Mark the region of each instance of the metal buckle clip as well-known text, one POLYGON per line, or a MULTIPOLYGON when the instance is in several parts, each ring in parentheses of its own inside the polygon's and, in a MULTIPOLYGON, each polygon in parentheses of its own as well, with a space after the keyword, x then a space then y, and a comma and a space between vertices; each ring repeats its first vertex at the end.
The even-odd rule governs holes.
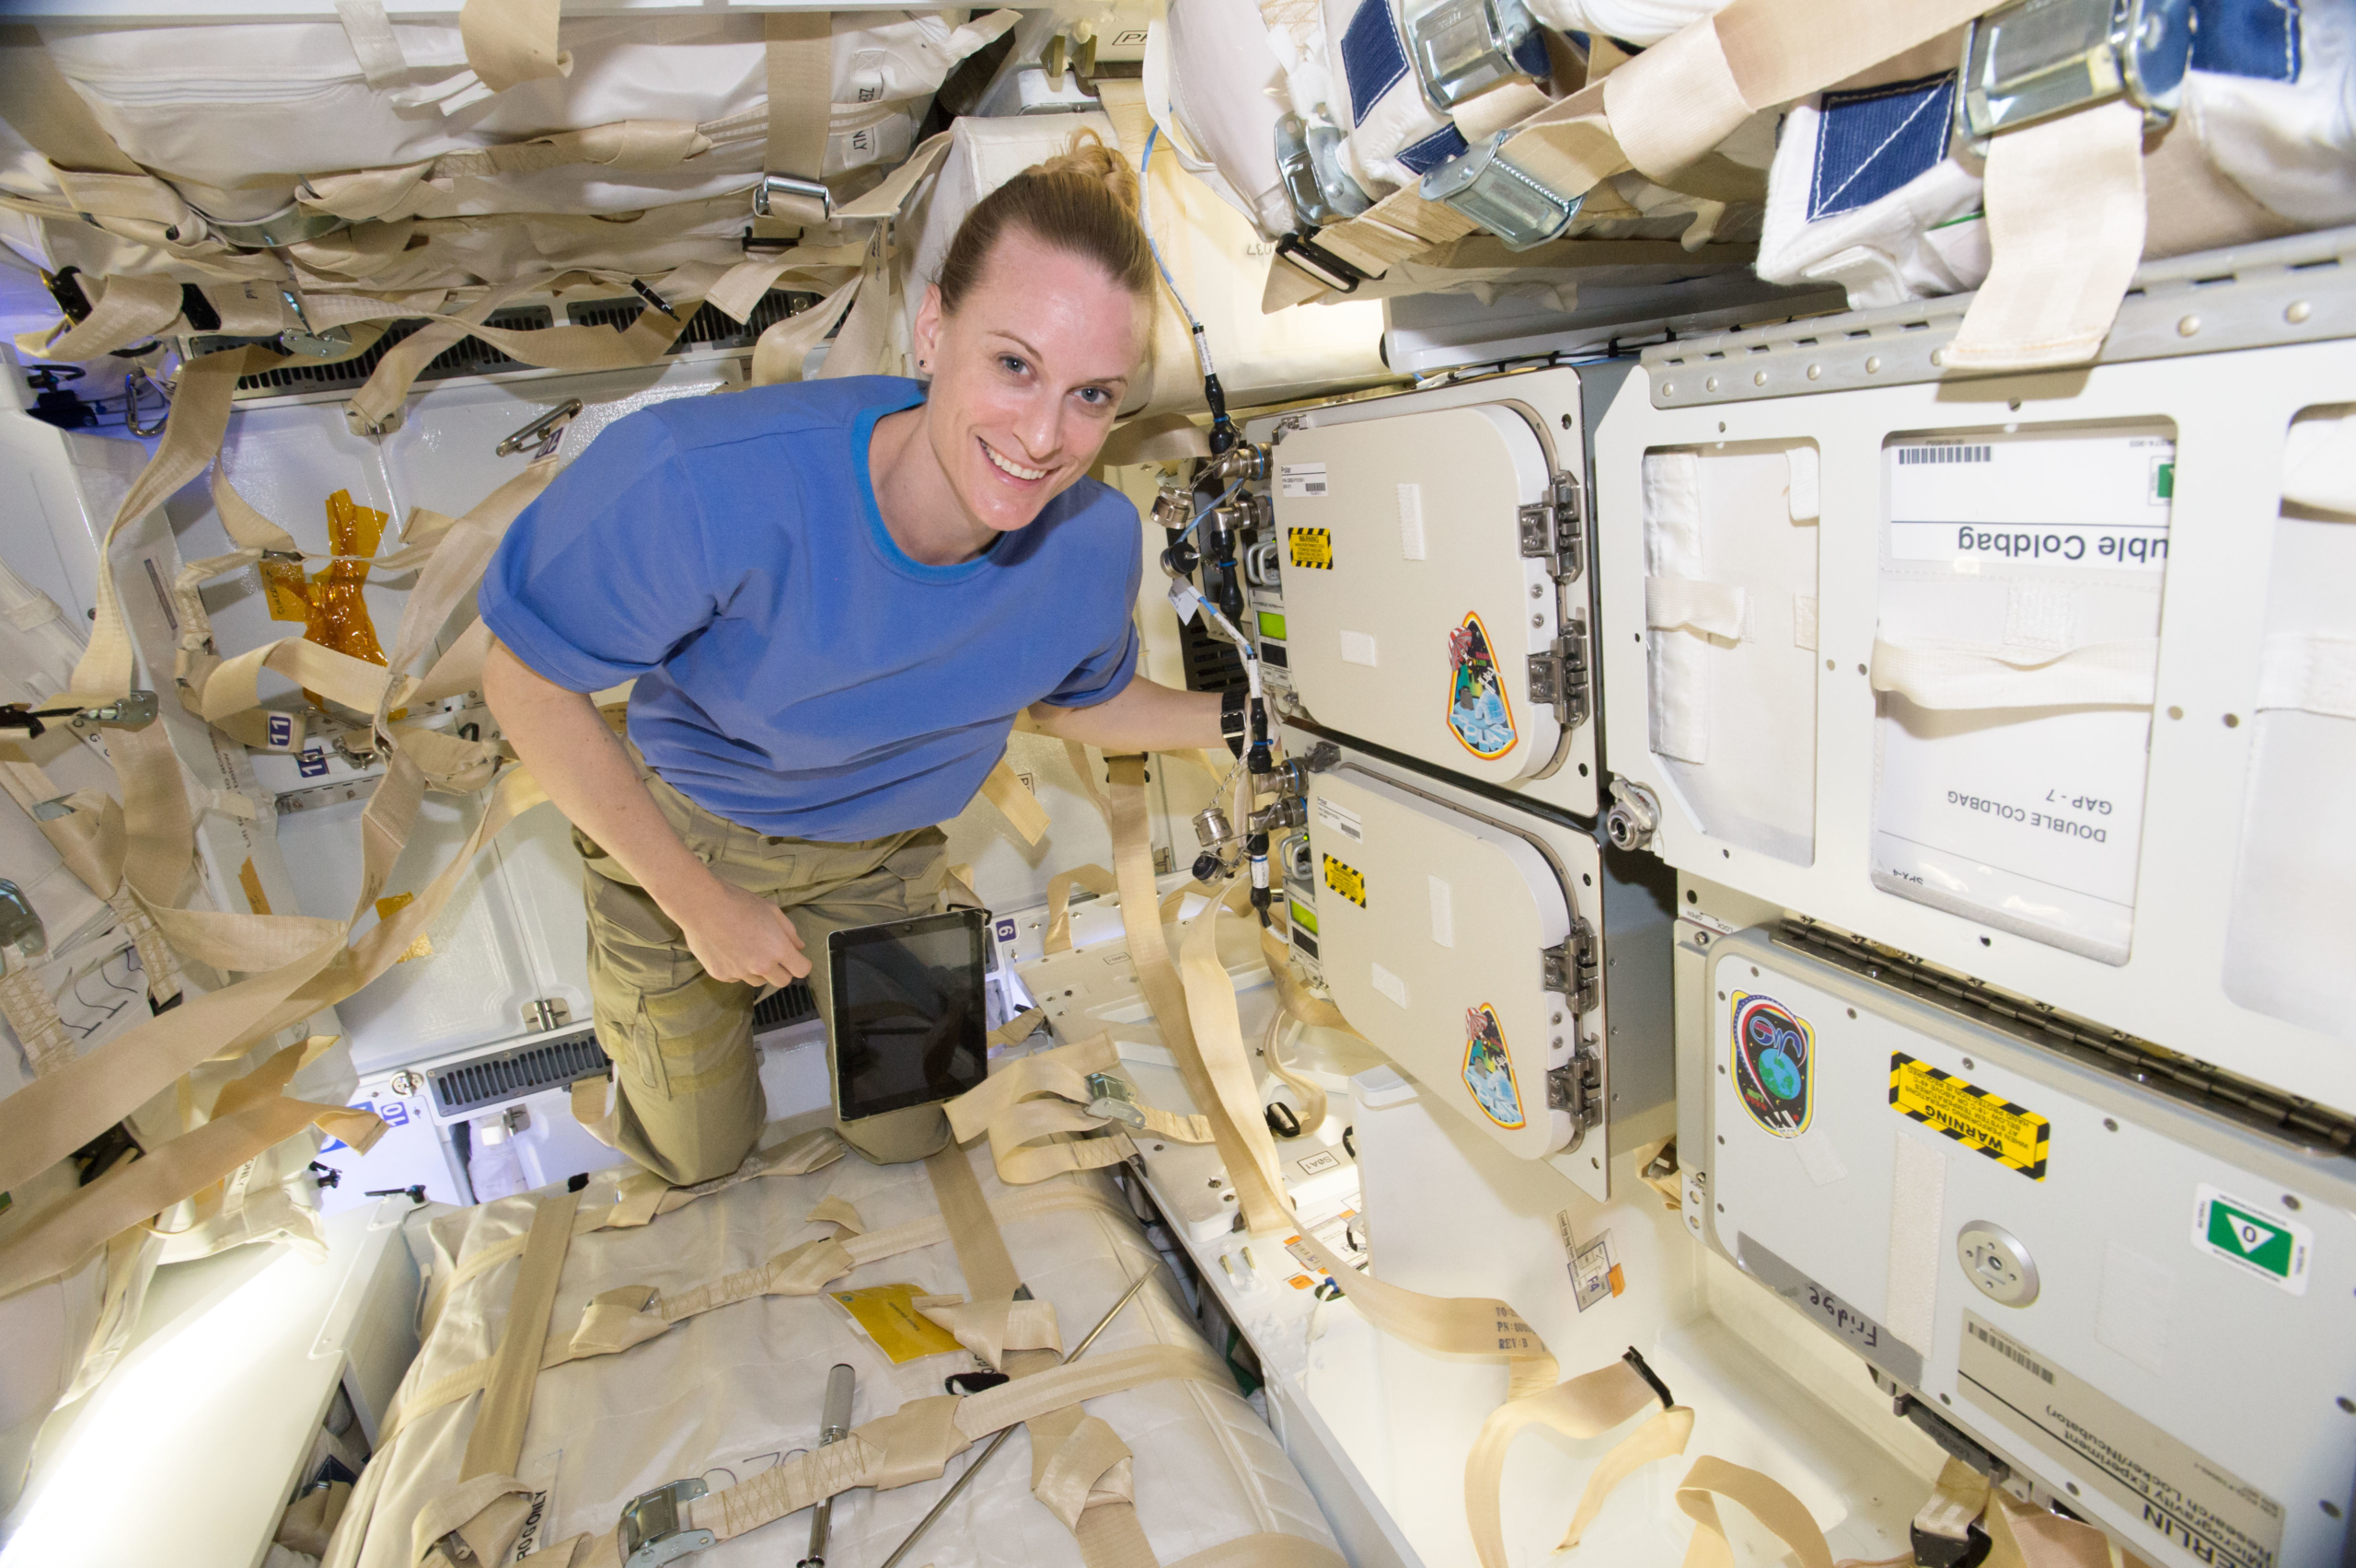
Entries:
POLYGON ((1348 261, 1298 234, 1288 234, 1276 240, 1276 255, 1290 262, 1322 286, 1345 294, 1353 293, 1360 283, 1369 280, 1369 275, 1348 261))
POLYGON ((1442 109, 1451 108, 1515 75, 1547 75, 1549 67, 1543 38, 1521 0, 1438 0, 1406 18, 1410 48, 1425 94, 1442 109))
POLYGON ((1371 204, 1366 193, 1341 165, 1339 152, 1343 133, 1331 124, 1308 122, 1297 114, 1286 114, 1276 121, 1274 132, 1276 159, 1281 180, 1300 228, 1311 229, 1363 213, 1371 204))
POLYGON ((13 882, 0 879, 0 974, 13 966, 21 966, 26 961, 42 956, 47 951, 44 922, 23 891, 13 882))
POLYGON ((1137 1130, 1143 1130, 1148 1124, 1133 1090, 1124 1079, 1100 1072, 1088 1075, 1086 1086, 1091 1098, 1086 1107, 1089 1114, 1120 1122, 1137 1130))
POLYGON ((1501 148, 1513 133, 1501 130, 1484 143, 1427 172, 1418 185, 1423 200, 1445 202, 1497 236, 1508 249, 1519 251, 1551 241, 1561 235, 1579 210, 1585 195, 1564 197, 1502 156, 1501 148))
POLYGON ((752 191, 752 210, 756 216, 791 222, 797 221, 787 206, 790 199, 797 198, 817 203, 825 220, 832 220, 831 190, 823 182, 766 172, 752 191))
POLYGON ((2123 97, 2142 109, 2148 127, 2156 129, 2171 121, 2178 103, 2192 41, 2191 0, 2018 0, 1969 23, 1964 41, 1957 114, 1958 130, 1981 151, 1991 137, 2123 97))
POLYGON ((654 1568, 715 1544, 716 1537, 712 1530, 682 1528, 680 1510, 685 1504, 708 1493, 704 1482, 692 1478, 674 1482, 642 1493, 625 1505, 620 1515, 618 1534, 625 1568, 654 1568))

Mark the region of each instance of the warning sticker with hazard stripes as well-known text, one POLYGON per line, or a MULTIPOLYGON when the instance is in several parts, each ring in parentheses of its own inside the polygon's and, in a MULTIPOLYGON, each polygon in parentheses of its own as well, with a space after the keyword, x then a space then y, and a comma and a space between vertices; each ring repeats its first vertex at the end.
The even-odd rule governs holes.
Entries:
POLYGON ((1323 879, 1325 886, 1363 908, 1367 904, 1367 890, 1365 878, 1358 870, 1329 854, 1322 856, 1323 879))
POLYGON ((2032 1180, 2042 1181, 2046 1174, 2050 1128, 2046 1119, 1986 1090, 1901 1053, 1892 1055, 1888 1102, 1894 1110, 2032 1180))
POLYGON ((1299 568, 1330 571, 1334 566, 1330 530, 1322 528, 1293 528, 1288 530, 1290 564, 1299 568))

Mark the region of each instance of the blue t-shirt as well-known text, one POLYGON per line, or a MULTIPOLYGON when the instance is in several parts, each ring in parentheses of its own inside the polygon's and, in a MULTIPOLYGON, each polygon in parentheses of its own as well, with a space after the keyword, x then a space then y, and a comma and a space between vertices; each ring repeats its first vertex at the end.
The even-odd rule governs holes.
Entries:
POLYGON ((1110 487, 1084 478, 976 559, 947 566, 919 564, 897 548, 879 517, 867 459, 875 421, 922 399, 907 379, 861 376, 660 402, 614 422, 515 520, 483 577, 479 605, 492 632, 526 665, 559 686, 586 693, 635 678, 628 732, 657 773, 700 806, 764 834, 833 841, 862 840, 947 820, 962 811, 1002 753, 1013 718, 1034 701, 1084 707, 1115 697, 1134 675, 1139 647, 1131 615, 1141 574, 1142 533, 1136 507, 1110 487))

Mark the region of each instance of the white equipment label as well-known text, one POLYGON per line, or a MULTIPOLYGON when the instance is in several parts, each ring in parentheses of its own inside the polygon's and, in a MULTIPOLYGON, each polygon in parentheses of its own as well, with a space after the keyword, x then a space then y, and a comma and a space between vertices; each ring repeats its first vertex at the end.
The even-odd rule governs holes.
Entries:
POLYGON ((2088 436, 2078 438, 1927 442, 1888 448, 1889 538, 1893 560, 1952 562, 1967 571, 1984 564, 2160 572, 2165 568, 2174 473, 2173 444, 2164 436, 2088 436))
MULTIPOLYGON (((1877 880, 1921 888, 1928 901, 2002 910, 2055 932, 2064 945, 2111 963, 2124 962, 2131 932, 2151 709, 2131 707, 1930 710, 1889 700, 1881 727, 1873 861, 1877 880)), ((2050 438, 2003 437, 1894 445, 1885 453, 1890 507, 1882 635, 1897 644, 1935 643, 1958 635, 1944 624, 1952 614, 1985 617, 1986 594, 2002 594, 2003 643, 2027 665, 2106 636, 2082 627, 2081 584, 2096 575, 2142 592, 2155 590, 2166 559, 2174 446, 2162 435, 2092 434, 2050 438)), ((1996 627, 1981 617, 1964 641, 1994 643, 1996 627)))
POLYGON ((2281 1503, 2213 1463, 2172 1435, 1972 1312, 1965 1312, 1958 1379, 1962 1395, 2021 1435, 2074 1461, 2073 1468, 2094 1487, 2152 1531, 2200 1561, 2229 1568, 2274 1568, 2280 1561, 2284 1516, 2281 1503))
POLYGON ((1322 461, 1279 465, 1279 490, 1282 496, 1288 498, 1322 498, 1328 493, 1326 465, 1322 461))
POLYGON ((1357 813, 1326 797, 1320 797, 1316 803, 1317 819, 1321 824, 1340 833, 1356 842, 1362 842, 1364 837, 1361 821, 1357 813))

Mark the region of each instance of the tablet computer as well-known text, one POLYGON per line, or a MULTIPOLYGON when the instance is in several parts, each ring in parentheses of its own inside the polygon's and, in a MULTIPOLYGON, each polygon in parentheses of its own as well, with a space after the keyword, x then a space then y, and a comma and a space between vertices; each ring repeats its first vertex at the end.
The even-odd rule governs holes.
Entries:
POLYGON ((946 1101, 984 1082, 987 1072, 985 976, 989 919, 984 911, 962 910, 832 931, 827 938, 830 991, 830 1025, 838 1117, 847 1123, 946 1101))

